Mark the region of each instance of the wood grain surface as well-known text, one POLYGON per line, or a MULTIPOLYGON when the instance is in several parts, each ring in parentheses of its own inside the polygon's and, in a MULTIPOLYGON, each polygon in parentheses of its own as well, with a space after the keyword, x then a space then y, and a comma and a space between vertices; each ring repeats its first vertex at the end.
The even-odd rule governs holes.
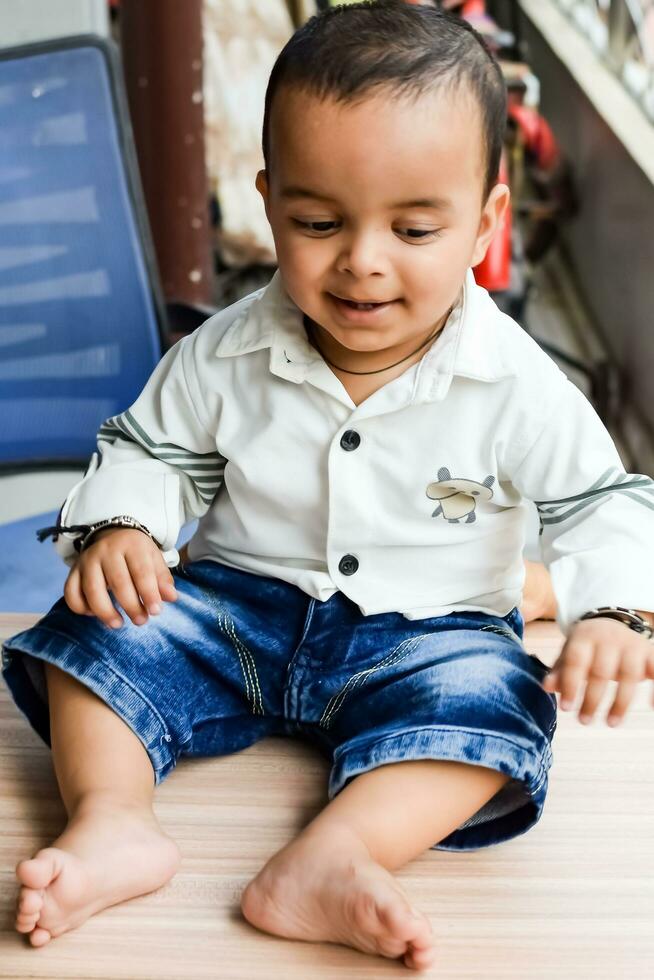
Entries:
MULTIPOLYGON (((161 890, 103 911, 78 929, 36 950, 13 929, 16 862, 50 843, 66 822, 48 751, 13 704, 3 683, 0 699, 0 978, 111 980, 276 980, 369 980, 414 975, 402 965, 334 945, 287 941, 256 932, 240 915, 239 894, 265 861, 305 825, 326 802, 327 762, 305 743, 270 738, 236 755, 216 759, 184 760, 155 793, 155 809, 163 827, 179 844, 184 859, 177 875, 161 890)), ((427 976, 453 980, 598 980, 649 980, 654 974, 654 776, 652 770, 654 735, 651 682, 641 685, 621 727, 609 730, 604 721, 611 698, 608 692, 593 726, 582 727, 574 713, 560 712, 547 800, 541 821, 527 833, 503 845, 462 854, 428 851, 396 874, 409 896, 432 920, 440 957, 427 976)), ((550 665, 556 659, 562 638, 555 624, 538 622, 527 626, 526 648, 550 665)), ((36 620, 36 616, 0 616, 0 636, 10 636, 36 620)))

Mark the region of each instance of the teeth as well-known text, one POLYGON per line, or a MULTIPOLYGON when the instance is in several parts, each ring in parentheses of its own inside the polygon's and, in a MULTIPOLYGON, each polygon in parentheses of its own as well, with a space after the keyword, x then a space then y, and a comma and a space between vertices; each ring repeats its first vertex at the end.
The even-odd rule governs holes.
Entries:
POLYGON ((373 308, 378 304, 370 303, 353 303, 356 309, 364 310, 368 310, 373 308))

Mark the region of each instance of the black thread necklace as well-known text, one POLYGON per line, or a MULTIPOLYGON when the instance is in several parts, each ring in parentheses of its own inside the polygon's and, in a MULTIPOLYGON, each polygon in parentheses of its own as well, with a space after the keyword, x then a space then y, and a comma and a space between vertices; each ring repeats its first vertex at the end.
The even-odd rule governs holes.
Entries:
POLYGON ((441 333, 454 308, 451 307, 442 325, 423 341, 420 346, 396 362, 383 368, 370 371, 354 371, 340 367, 330 360, 324 353, 317 342, 315 335, 313 321, 305 314, 303 319, 305 327, 309 329, 311 337, 312 343, 326 363, 340 371, 355 375, 369 375, 379 373, 389 370, 407 360, 424 347, 434 338, 441 333))

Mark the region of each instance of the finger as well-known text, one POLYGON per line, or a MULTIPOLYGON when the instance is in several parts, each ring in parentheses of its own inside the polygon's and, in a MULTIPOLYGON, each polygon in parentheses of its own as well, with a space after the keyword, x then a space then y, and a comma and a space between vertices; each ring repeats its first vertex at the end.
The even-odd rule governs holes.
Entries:
POLYGON ((568 710, 573 706, 581 685, 588 675, 590 665, 593 658, 593 646, 580 640, 573 643, 567 643, 562 654, 563 664, 560 673, 561 709, 568 710))
POLYGON ((125 559, 123 555, 119 553, 106 557, 102 565, 105 579, 114 596, 132 622, 136 625, 143 625, 148 619, 147 611, 142 604, 125 559))
POLYGON ((607 723, 612 726, 621 722, 629 705, 633 699, 636 687, 648 677, 648 665, 649 653, 646 648, 644 657, 642 648, 632 641, 629 645, 623 648, 619 665, 615 675, 618 682, 618 689, 612 706, 608 714, 607 723))
POLYGON ((579 719, 582 724, 588 724, 592 721, 598 706, 604 696, 608 683, 606 679, 592 676, 589 676, 585 694, 582 705, 579 712, 579 719))
POLYGON ((140 550, 127 552, 125 556, 129 572, 143 604, 147 611, 156 616, 161 610, 162 599, 159 589, 157 577, 150 557, 145 555, 140 550))
POLYGON ((588 681, 583 703, 580 710, 580 721, 585 724, 590 723, 606 691, 608 682, 618 680, 623 660, 623 652, 621 648, 603 643, 596 645, 593 660, 588 671, 588 681))
POLYGON ((92 614, 81 587, 81 581, 79 569, 76 565, 71 570, 65 583, 64 588, 64 599, 71 610, 79 614, 92 614))
POLYGON ((122 618, 114 606, 108 593, 105 579, 101 566, 98 562, 92 561, 85 566, 82 576, 82 589, 87 602, 95 616, 96 616, 109 627, 117 628, 123 625, 122 618))
POLYGON ((619 684, 615 699, 608 713, 607 722, 612 728, 620 724, 624 717, 628 708, 632 701, 639 681, 630 680, 622 680, 619 684))
POLYGON ((178 597, 174 577, 166 565, 157 574, 157 580, 160 593, 163 599, 169 601, 176 601, 178 597))
POLYGON ((560 674, 559 670, 553 667, 549 674, 544 679, 542 683, 543 690, 553 693, 560 690, 560 674))

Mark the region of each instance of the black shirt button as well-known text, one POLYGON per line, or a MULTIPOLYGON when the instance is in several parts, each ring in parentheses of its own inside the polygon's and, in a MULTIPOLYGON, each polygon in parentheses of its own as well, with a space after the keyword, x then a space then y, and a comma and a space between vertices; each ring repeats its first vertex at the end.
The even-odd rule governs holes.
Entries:
POLYGON ((356 557, 350 554, 347 554, 340 559, 339 566, 339 571, 344 575, 348 576, 353 574, 359 569, 359 563, 356 557))
POLYGON ((361 439, 359 433, 354 430, 348 430, 343 433, 340 442, 341 447, 346 451, 351 451, 356 449, 360 445, 361 439))

